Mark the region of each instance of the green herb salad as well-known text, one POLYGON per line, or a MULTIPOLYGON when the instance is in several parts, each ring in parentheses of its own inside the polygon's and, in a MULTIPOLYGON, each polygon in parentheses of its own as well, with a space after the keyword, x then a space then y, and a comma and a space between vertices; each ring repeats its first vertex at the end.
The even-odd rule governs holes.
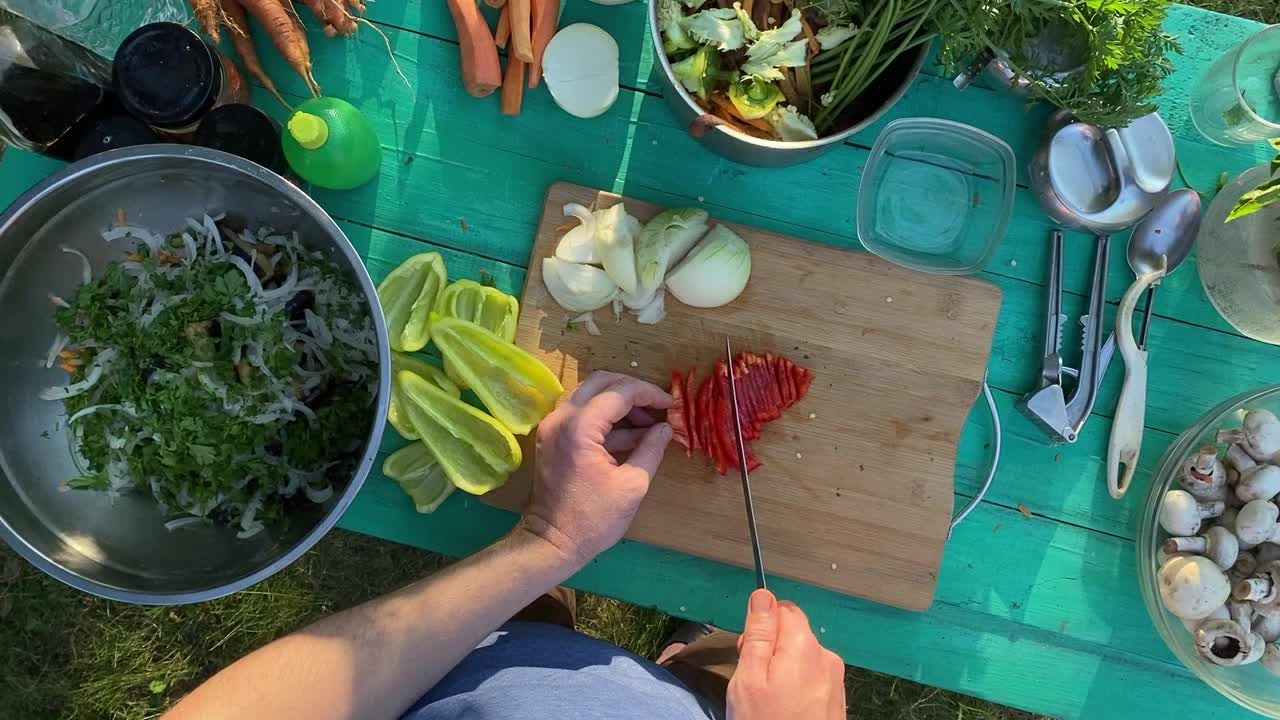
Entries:
POLYGON ((119 225, 102 233, 104 241, 136 243, 123 260, 112 262, 94 279, 87 256, 68 248, 82 260, 84 281, 73 298, 53 298, 59 333, 45 361, 70 373, 70 383, 45 389, 40 398, 65 403, 68 428, 81 475, 66 482, 69 487, 117 494, 132 490, 150 495, 172 517, 168 527, 209 520, 235 527, 245 539, 286 518, 289 507, 326 501, 351 476, 376 407, 378 343, 364 294, 325 254, 306 249, 295 234, 282 234, 265 227, 242 231, 207 215, 166 236, 138 226, 119 225))

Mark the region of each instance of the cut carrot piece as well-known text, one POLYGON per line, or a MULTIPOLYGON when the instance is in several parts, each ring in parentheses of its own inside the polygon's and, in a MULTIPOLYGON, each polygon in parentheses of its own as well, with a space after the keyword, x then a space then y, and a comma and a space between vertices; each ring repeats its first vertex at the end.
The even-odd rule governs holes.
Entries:
POLYGON ((519 115, 521 110, 526 64, 517 58, 510 56, 504 78, 501 96, 501 110, 504 115, 513 116, 519 115))
POLYGON ((531 12, 532 14, 531 27, 532 58, 527 86, 532 89, 539 85, 542 75, 542 60, 547 46, 555 34, 560 8, 560 0, 532 0, 531 12))
POLYGON ((506 48, 510 34, 510 25, 509 8, 505 4, 501 11, 497 26, 495 32, 495 45, 499 48, 506 48))

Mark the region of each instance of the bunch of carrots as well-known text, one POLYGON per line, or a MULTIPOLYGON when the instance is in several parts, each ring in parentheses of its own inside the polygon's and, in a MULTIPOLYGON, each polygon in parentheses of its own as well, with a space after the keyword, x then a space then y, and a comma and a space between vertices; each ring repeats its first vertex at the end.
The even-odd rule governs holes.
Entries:
POLYGON ((519 115, 521 108, 525 83, 531 89, 538 87, 542 77, 542 58, 548 44, 555 33, 560 11, 560 0, 483 0, 490 7, 502 9, 496 27, 493 32, 473 0, 447 0, 458 34, 461 56, 461 72, 466 92, 475 97, 486 97, 501 87, 501 109, 505 115, 519 115), (498 51, 506 48, 508 61, 505 73, 501 68, 498 51))
MULTIPOLYGON (((266 30, 276 48, 287 62, 302 78, 314 97, 322 94, 313 74, 310 49, 301 20, 293 0, 188 0, 203 31, 216 43, 220 42, 222 27, 227 28, 233 45, 247 71, 283 104, 289 106, 263 68, 248 29, 248 16, 254 17, 266 30)), ((377 28, 361 17, 365 11, 365 0, 300 0, 320 20, 325 36, 350 36, 361 23, 377 28)))

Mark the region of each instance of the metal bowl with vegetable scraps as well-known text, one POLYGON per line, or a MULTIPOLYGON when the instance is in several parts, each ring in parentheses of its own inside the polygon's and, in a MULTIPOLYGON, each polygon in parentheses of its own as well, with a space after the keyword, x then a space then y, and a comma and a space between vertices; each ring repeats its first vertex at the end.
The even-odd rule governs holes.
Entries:
POLYGON ((173 145, 153 145, 108 152, 69 166, 33 187, 0 215, 0 350, 7 378, 0 386, 0 537, 37 567, 69 585, 104 597, 134 603, 173 604, 207 600, 237 592, 281 570, 317 542, 350 504, 371 468, 383 431, 390 386, 389 342, 374 287, 348 238, 315 202, 286 180, 250 162, 217 151, 173 145))

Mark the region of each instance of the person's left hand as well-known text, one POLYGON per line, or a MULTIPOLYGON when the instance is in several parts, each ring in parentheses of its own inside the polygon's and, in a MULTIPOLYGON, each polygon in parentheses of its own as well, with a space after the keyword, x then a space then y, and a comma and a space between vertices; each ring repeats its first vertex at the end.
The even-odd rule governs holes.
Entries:
POLYGON ((581 566, 622 538, 648 489, 673 433, 670 424, 654 422, 645 409, 669 409, 673 400, 664 390, 650 383, 615 373, 595 372, 572 392, 562 396, 555 410, 540 423, 537 436, 537 453, 540 471, 523 522, 525 528, 553 544, 581 566), (611 453, 631 451, 625 463, 620 464, 611 453))

